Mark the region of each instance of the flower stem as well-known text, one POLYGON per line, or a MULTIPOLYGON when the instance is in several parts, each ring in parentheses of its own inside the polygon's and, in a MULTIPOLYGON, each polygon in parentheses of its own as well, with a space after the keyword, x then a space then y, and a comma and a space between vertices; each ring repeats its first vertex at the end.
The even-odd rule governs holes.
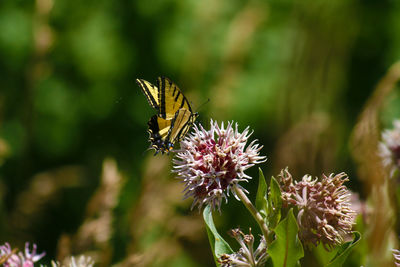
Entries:
POLYGON ((268 227, 264 221, 264 220, 261 215, 254 206, 243 191, 243 190, 236 186, 233 186, 234 191, 239 198, 240 198, 242 202, 245 206, 250 212, 256 221, 259 225, 267 243, 268 245, 269 241, 269 235, 270 231, 269 231, 268 227))

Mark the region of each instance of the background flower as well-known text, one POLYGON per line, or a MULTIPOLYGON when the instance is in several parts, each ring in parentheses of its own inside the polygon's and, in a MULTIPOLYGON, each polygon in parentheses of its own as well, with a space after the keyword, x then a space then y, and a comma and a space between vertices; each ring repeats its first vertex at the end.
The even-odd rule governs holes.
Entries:
POLYGON ((6 267, 29 267, 34 266, 34 263, 38 261, 45 256, 45 252, 37 255, 37 248, 36 244, 33 244, 32 252, 30 251, 28 242, 25 242, 25 248, 24 253, 20 252, 17 253, 17 249, 12 249, 9 243, 5 243, 4 245, 0 246, 0 255, 1 263, 6 267))
POLYGON ((93 259, 89 256, 81 255, 79 256, 71 256, 64 259, 62 263, 53 261, 51 263, 52 267, 93 267, 95 263, 93 259))
POLYGON ((393 177, 395 171, 400 168, 400 120, 393 121, 394 129, 388 130, 383 131, 382 136, 382 141, 379 145, 379 154, 382 159, 383 165, 388 168, 390 172, 390 176, 393 177))
POLYGON ((394 249, 392 249, 393 256, 395 260, 395 265, 396 267, 400 267, 400 250, 394 249))
POLYGON ((287 168, 282 170, 278 178, 281 188, 283 201, 285 206, 296 206, 298 209, 297 221, 300 229, 299 238, 306 244, 311 244, 318 245, 321 241, 325 248, 329 250, 342 242, 345 235, 350 234, 355 218, 356 214, 351 208, 351 193, 343 184, 349 179, 345 173, 341 173, 336 175, 332 174, 328 176, 323 175, 322 179, 318 180, 318 178, 313 179, 308 175, 303 176, 302 181, 294 181, 287 168))

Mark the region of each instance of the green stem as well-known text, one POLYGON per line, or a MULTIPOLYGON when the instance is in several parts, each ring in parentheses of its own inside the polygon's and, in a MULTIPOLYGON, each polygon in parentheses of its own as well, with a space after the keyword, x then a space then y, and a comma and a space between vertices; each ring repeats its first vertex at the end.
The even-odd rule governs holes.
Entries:
POLYGON ((254 206, 243 191, 239 187, 235 186, 233 186, 234 191, 239 198, 240 198, 242 202, 245 206, 250 212, 260 227, 263 234, 267 243, 268 245, 269 243, 269 234, 270 232, 262 216, 261 215, 254 206))

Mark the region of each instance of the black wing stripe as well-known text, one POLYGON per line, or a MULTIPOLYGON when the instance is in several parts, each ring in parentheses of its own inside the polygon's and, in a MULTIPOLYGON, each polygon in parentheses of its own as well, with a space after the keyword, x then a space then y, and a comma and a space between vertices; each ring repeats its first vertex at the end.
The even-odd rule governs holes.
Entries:
MULTIPOLYGON (((174 99, 175 101, 176 103, 178 99, 178 97, 179 97, 181 93, 178 91, 178 92, 174 99)), ((175 86, 175 88, 176 88, 176 87, 175 86)))
MULTIPOLYGON (((183 108, 183 107, 185 103, 186 101, 187 103, 186 97, 185 99, 184 95, 179 109, 183 108)), ((188 105, 189 107, 190 110, 190 105, 188 105)))
POLYGON ((185 136, 191 125, 192 124, 188 121, 187 121, 180 130, 177 135, 176 138, 177 141, 180 141, 183 136, 185 136))
POLYGON ((142 80, 138 79, 136 79, 136 81, 144 93, 146 97, 150 103, 151 106, 155 108, 158 108, 158 105, 156 101, 150 92, 149 88, 147 86, 142 80))
POLYGON ((181 103, 180 108, 183 108, 186 102, 187 107, 191 113, 193 113, 190 105, 188 101, 184 95, 182 93, 183 98, 181 103))
MULTIPOLYGON (((173 143, 177 142, 175 141, 180 141, 186 134, 189 130, 195 118, 195 116, 191 114, 186 122, 183 123, 183 116, 178 120, 178 112, 172 121, 171 126, 171 130, 168 135, 168 139, 170 139, 174 128, 180 128, 178 132, 173 140, 169 140, 173 143)), ((185 113, 189 111, 185 110, 185 113)))
MULTIPOLYGON (((174 86, 174 90, 172 95, 175 96, 176 90, 177 90, 177 86, 175 84, 174 86)), ((179 90, 178 92, 178 96, 180 94, 179 90)), ((176 101, 176 100, 175 99, 175 101, 176 101)))
POLYGON ((140 86, 145 94, 147 98, 151 103, 152 106, 157 106, 156 100, 154 98, 150 92, 150 89, 148 87, 143 81, 139 80, 138 81, 138 82, 140 86))
POLYGON ((179 141, 184 137, 189 130, 193 123, 196 118, 196 115, 192 114, 191 114, 188 120, 183 126, 178 133, 177 138, 175 138, 179 141))
POLYGON ((175 125, 176 121, 177 120, 179 111, 177 111, 174 116, 172 120, 171 121, 170 128, 167 136, 167 140, 170 140, 171 142, 175 142, 172 140, 171 139, 171 135, 175 127, 176 129, 177 125, 175 125))
POLYGON ((161 117, 165 119, 166 117, 166 111, 165 94, 165 79, 161 78, 160 80, 159 78, 159 89, 160 109, 160 113, 161 117))

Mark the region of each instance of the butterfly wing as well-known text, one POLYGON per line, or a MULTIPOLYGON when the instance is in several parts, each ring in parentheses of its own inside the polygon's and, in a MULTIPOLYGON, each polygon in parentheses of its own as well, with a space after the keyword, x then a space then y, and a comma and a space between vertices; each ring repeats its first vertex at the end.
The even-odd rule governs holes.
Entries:
POLYGON ((188 110, 184 108, 180 108, 176 113, 174 117, 171 122, 171 127, 169 130, 167 138, 168 139, 170 143, 174 144, 176 142, 181 140, 186 134, 196 119, 198 115, 197 113, 193 113, 188 110))
POLYGON ((159 100, 160 105, 159 109, 159 113, 162 118, 169 119, 173 119, 177 111, 182 108, 186 109, 190 112, 192 112, 190 105, 186 98, 182 93, 178 86, 173 82, 169 79, 165 77, 159 77, 157 81, 159 90, 159 100))
POLYGON ((139 86, 142 90, 146 97, 150 105, 158 111, 159 111, 159 89, 155 86, 149 82, 142 79, 136 79, 136 81, 139 86))
POLYGON ((168 137, 171 126, 171 122, 170 120, 166 120, 156 115, 155 115, 153 116, 152 116, 148 123, 149 140, 151 143, 151 147, 155 149, 157 154, 160 150, 163 153, 169 151, 171 146, 174 146, 168 142, 168 137))

